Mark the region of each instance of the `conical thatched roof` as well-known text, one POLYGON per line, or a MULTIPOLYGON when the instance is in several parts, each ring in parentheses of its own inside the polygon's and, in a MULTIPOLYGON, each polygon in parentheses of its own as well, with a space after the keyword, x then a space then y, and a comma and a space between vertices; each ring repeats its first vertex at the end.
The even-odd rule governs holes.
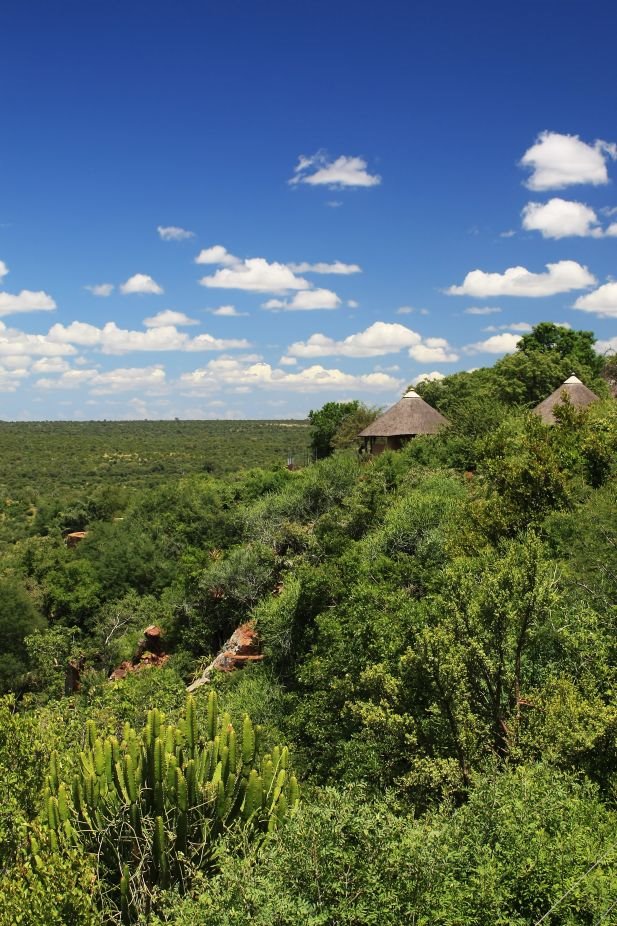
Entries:
POLYGON ((409 389, 407 393, 393 406, 360 433, 359 437, 396 437, 435 434, 440 428, 449 424, 446 419, 419 396, 413 389, 409 389))
POLYGON ((598 396, 586 386, 573 374, 548 397, 544 400, 534 409, 534 413, 540 416, 545 424, 554 424, 556 420, 553 413, 556 406, 562 404, 566 395, 572 405, 579 409, 599 400, 598 396))

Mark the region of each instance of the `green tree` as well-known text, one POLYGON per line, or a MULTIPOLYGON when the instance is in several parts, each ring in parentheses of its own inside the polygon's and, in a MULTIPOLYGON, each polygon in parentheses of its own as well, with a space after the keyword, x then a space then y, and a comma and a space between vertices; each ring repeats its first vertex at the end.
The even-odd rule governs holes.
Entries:
POLYGON ((593 331, 575 330, 549 322, 542 322, 534 326, 529 334, 523 335, 517 345, 517 350, 526 353, 539 352, 557 354, 562 358, 572 360, 581 365, 590 369, 596 377, 603 369, 603 358, 596 353, 594 346, 596 338, 593 331))
POLYGON ((358 407, 354 410, 347 413, 342 419, 331 440, 332 447, 336 450, 341 450, 356 447, 358 446, 358 435, 363 430, 377 418, 380 410, 374 407, 369 407, 361 403, 357 403, 358 407))
POLYGON ((44 628, 45 620, 38 612, 27 592, 18 581, 10 579, 0 580, 0 693, 19 687, 23 682, 28 666, 28 656, 25 638, 36 631, 44 628))
POLYGON ((311 427, 311 447, 315 457, 319 459, 329 456, 334 450, 333 439, 347 416, 357 413, 362 406, 358 399, 347 403, 333 402, 328 402, 319 410, 311 410, 308 416, 311 427))
POLYGON ((442 575, 439 593, 428 602, 426 627, 421 631, 419 643, 411 647, 405 659, 410 671, 409 684, 433 692, 434 703, 429 706, 426 718, 417 718, 428 734, 427 723, 433 730, 427 737, 433 750, 442 742, 458 760, 462 784, 469 784, 471 772, 490 748, 497 757, 506 758, 513 747, 524 704, 539 679, 540 666, 546 663, 555 629, 552 624, 552 615, 559 601, 555 568, 545 557, 541 543, 531 534, 522 540, 503 544, 497 552, 491 551, 478 557, 457 559, 442 575))

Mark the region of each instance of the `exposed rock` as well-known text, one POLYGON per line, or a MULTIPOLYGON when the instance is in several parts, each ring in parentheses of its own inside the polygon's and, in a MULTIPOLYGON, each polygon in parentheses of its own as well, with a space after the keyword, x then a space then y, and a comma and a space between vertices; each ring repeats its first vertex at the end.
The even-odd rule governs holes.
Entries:
POLYGON ((118 680, 124 678, 127 674, 147 668, 162 668, 167 662, 170 656, 163 651, 161 628, 151 624, 144 632, 144 636, 139 641, 133 659, 122 662, 110 675, 110 680, 118 680))
POLYGON ((67 534, 64 539, 67 547, 71 548, 75 547, 87 536, 88 532, 86 531, 76 531, 67 534))
POLYGON ((209 682, 213 673, 217 671, 230 672, 244 667, 248 663, 263 660, 263 655, 259 653, 259 641, 253 622, 248 622, 239 626, 226 642, 217 656, 204 670, 201 676, 190 685, 187 690, 193 692, 209 682))

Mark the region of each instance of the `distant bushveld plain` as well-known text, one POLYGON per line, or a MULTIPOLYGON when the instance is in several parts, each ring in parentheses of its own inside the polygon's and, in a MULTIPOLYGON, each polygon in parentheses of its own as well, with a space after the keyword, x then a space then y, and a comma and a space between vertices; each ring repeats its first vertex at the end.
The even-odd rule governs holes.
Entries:
POLYGON ((286 465, 289 457, 299 464, 305 464, 310 441, 309 422, 300 420, 250 420, 242 421, 208 420, 172 421, 0 422, 0 542, 20 534, 24 521, 34 516, 39 500, 60 493, 65 497, 104 486, 112 486, 126 490, 143 489, 171 480, 200 472, 221 476, 243 469, 286 465))

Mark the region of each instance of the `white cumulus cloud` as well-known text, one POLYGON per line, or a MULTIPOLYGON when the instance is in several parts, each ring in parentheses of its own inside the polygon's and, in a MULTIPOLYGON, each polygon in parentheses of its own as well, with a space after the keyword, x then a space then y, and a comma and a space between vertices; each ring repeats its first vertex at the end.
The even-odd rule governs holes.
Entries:
POLYGON ((412 381, 413 385, 416 386, 423 382, 427 382, 443 380, 445 378, 444 374, 438 371, 434 371, 427 373, 422 373, 415 377, 412 381))
POLYGON ((36 387, 43 390, 56 390, 87 389, 92 395, 102 395, 135 390, 144 391, 158 390, 166 385, 166 374, 164 369, 160 364, 147 367, 133 368, 120 368, 103 372, 93 369, 70 370, 53 379, 43 378, 34 383, 36 387))
POLYGON ((100 297, 109 297, 114 289, 114 285, 109 283, 100 284, 86 285, 84 288, 89 291, 95 296, 100 297))
POLYGON ((132 276, 124 283, 120 287, 122 294, 162 294, 164 289, 150 276, 146 274, 138 273, 132 276))
POLYGON ((576 236, 585 237, 601 237, 603 233, 598 224, 598 219, 593 209, 582 203, 555 197, 545 203, 530 202, 524 208, 522 214, 522 224, 524 229, 540 231, 544 238, 557 239, 576 236))
POLYGON ((301 311, 335 309, 341 304, 341 300, 332 290, 316 288, 318 289, 305 290, 296 293, 291 300, 272 299, 262 304, 263 308, 272 310, 301 311))
POLYGON ((381 177, 376 174, 370 174, 367 169, 367 161, 360 157, 341 156, 332 161, 325 152, 320 151, 310 157, 300 156, 298 163, 294 169, 294 176, 288 181, 292 186, 301 183, 316 186, 325 186, 331 189, 362 187, 367 188, 381 184, 381 177))
POLYGON ((470 345, 466 348, 466 352, 471 353, 479 353, 502 354, 513 352, 520 340, 520 335, 508 333, 494 335, 485 340, 470 345))
POLYGON ((37 291, 21 290, 19 294, 13 294, 5 292, 0 292, 0 318, 8 315, 35 311, 48 311, 56 309, 56 304, 52 297, 43 291, 37 291))
POLYGON ((8 328, 4 323, 0 321, 0 357, 31 356, 38 356, 45 357, 71 355, 77 353, 74 347, 68 344, 56 343, 47 336, 39 334, 27 334, 16 329, 8 328))
POLYGON ((507 330, 509 331, 528 332, 532 330, 532 326, 528 323, 524 322, 519 322, 517 323, 506 324, 497 326, 493 325, 485 327, 482 331, 489 332, 494 332, 507 330))
POLYGON ((200 264, 230 266, 241 263, 240 259, 228 252, 226 248, 221 245, 215 245, 201 250, 195 259, 195 263, 200 264))
POLYGON ((288 357, 314 358, 328 356, 369 357, 381 356, 407 349, 411 357, 420 361, 450 361, 458 359, 445 339, 437 338, 423 338, 420 334, 398 323, 376 322, 363 331, 353 334, 342 340, 338 341, 321 333, 315 333, 305 341, 299 341, 291 344, 286 353, 288 357))
POLYGON ((0 392, 9 393, 15 393, 21 384, 22 379, 28 375, 28 370, 25 365, 19 366, 11 366, 0 361, 0 392))
POLYGON ((263 258, 250 258, 230 266, 221 267, 211 276, 204 277, 199 281, 201 285, 211 288, 235 289, 265 293, 270 292, 276 293, 291 290, 298 290, 309 289, 311 285, 308 281, 295 275, 287 265, 276 262, 270 263, 263 258))
POLYGON ((9 269, 4 261, 0 260, 0 280, 9 273, 9 269))
POLYGON ((250 342, 245 339, 219 339, 207 334, 202 334, 192 338, 172 325, 150 328, 145 331, 119 329, 115 322, 108 322, 102 328, 86 323, 76 321, 67 326, 58 323, 49 330, 48 338, 52 341, 99 349, 104 354, 122 354, 134 351, 200 351, 242 349, 250 348, 250 342))
POLYGON ((180 378, 181 385, 192 392, 213 391, 230 386, 237 387, 247 387, 247 391, 256 388, 278 388, 286 390, 297 390, 301 392, 316 392, 326 390, 367 390, 371 391, 396 389, 400 387, 401 380, 380 372, 358 375, 353 375, 337 369, 329 369, 317 364, 297 372, 276 368, 267 363, 261 362, 251 364, 229 357, 222 357, 209 362, 206 366, 190 373, 183 374, 180 378))
POLYGON ((362 272, 362 268, 356 264, 348 264, 337 260, 330 263, 324 262, 311 263, 307 262, 293 263, 288 264, 289 268, 296 273, 303 273, 332 274, 347 275, 362 272))
POLYGON ((573 308, 597 315, 598 317, 613 318, 617 318, 617 282, 610 282, 601 286, 597 289, 584 296, 579 297, 575 302, 573 308))
POLYGON ((422 363, 443 362, 454 362, 459 359, 459 355, 454 352, 446 339, 435 337, 429 337, 422 342, 409 348, 409 357, 422 363))
POLYGON ((64 373, 70 369, 69 363, 61 357, 51 357, 45 356, 33 363, 31 367, 31 372, 39 374, 44 373, 64 373))
POLYGON ((591 145, 581 141, 578 135, 567 135, 546 131, 540 134, 534 145, 527 150, 521 160, 521 166, 531 169, 532 173, 526 183, 527 188, 539 191, 553 189, 562 189, 570 185, 586 183, 593 185, 602 185, 608 183, 607 159, 615 159, 617 155, 617 146, 613 143, 597 140, 591 145))
POLYGON ((177 226, 158 226, 157 231, 161 239, 165 241, 179 241, 189 239, 195 236, 193 232, 177 226))
POLYGON ((240 312, 236 310, 235 306, 231 305, 222 305, 215 309, 211 310, 211 314, 218 316, 225 317, 241 317, 246 316, 250 313, 244 312, 240 312))
POLYGON ((144 325, 149 328, 164 327, 172 325, 177 326, 188 326, 198 324, 198 320, 193 319, 189 317, 184 313, 172 310, 164 310, 150 317, 144 319, 144 325))
POLYGON ((548 264, 546 273, 534 273, 521 266, 509 268, 502 274, 475 270, 467 274, 462 285, 450 287, 447 292, 452 295, 463 295, 482 298, 496 296, 541 297, 587 288, 597 281, 586 267, 572 260, 564 260, 548 264))
POLYGON ((307 341, 299 341, 291 344, 287 351, 288 356, 311 358, 330 356, 364 357, 381 356, 420 344, 423 338, 418 333, 398 323, 376 322, 363 331, 353 334, 342 340, 338 341, 320 333, 316 333, 310 336, 307 341))

